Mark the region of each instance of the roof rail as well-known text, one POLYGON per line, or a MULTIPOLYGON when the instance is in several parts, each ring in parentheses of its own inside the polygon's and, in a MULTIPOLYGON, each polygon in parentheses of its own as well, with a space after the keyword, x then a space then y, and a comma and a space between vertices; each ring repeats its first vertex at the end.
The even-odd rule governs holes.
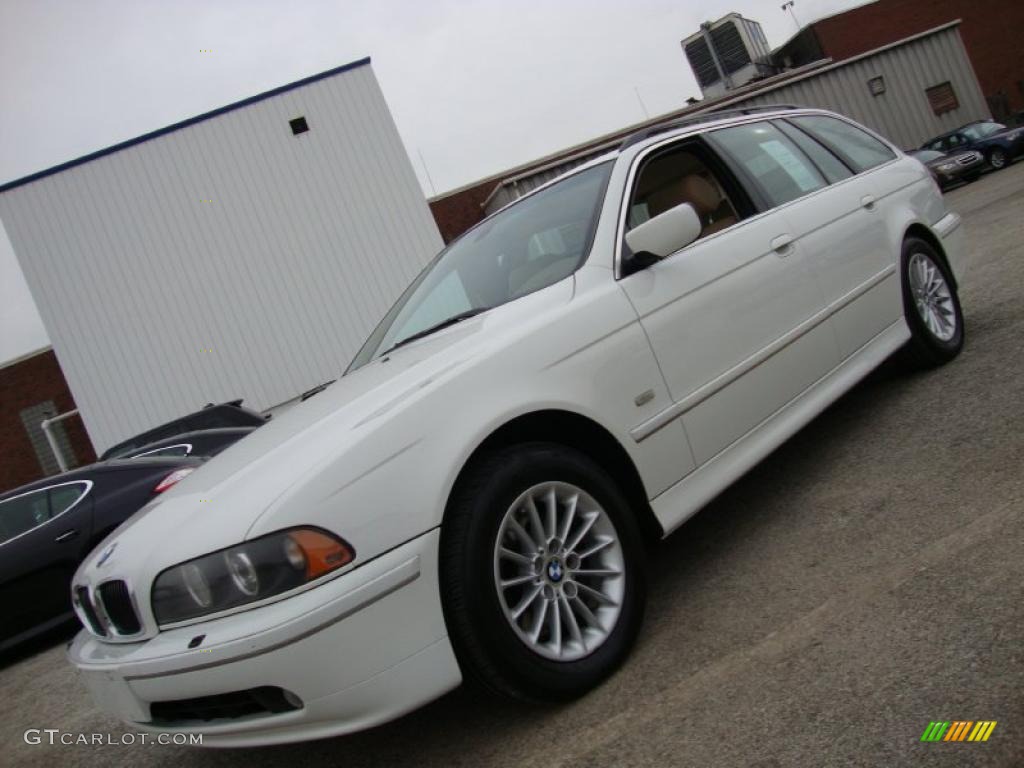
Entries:
POLYGON ((804 108, 797 105, 787 104, 776 104, 772 105, 717 109, 651 126, 640 130, 626 136, 618 147, 620 151, 639 142, 656 135, 680 128, 707 122, 733 115, 742 116, 766 112, 799 109, 804 108))

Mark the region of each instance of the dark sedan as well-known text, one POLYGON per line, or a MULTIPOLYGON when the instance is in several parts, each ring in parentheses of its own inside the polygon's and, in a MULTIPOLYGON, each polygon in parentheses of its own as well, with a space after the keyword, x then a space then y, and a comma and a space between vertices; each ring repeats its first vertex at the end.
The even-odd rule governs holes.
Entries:
POLYGON ((921 149, 950 153, 971 150, 979 151, 993 170, 1000 170, 1024 152, 1024 127, 1010 128, 1002 124, 991 121, 976 121, 965 125, 955 130, 932 139, 922 145, 921 149))
POLYGON ((254 426, 199 430, 181 433, 140 447, 127 454, 122 458, 138 458, 154 456, 188 456, 209 458, 221 452, 256 429, 254 426))
POLYGON ((936 182, 943 191, 949 187, 959 182, 970 182, 978 179, 985 165, 985 160, 979 152, 972 150, 947 154, 931 150, 918 150, 907 153, 921 162, 928 168, 936 182))
POLYGON ((201 460, 190 458, 143 458, 98 463, 37 481, 0 495, 0 602, 5 613, 0 628, 0 651, 73 618, 70 596, 70 581, 79 563, 108 534, 156 495, 170 487, 200 464, 201 460))

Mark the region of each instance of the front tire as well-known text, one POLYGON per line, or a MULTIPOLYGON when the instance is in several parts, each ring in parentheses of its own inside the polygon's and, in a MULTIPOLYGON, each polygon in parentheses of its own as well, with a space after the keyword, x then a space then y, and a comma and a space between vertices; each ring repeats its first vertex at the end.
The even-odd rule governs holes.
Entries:
POLYGON ((499 450, 474 463, 454 493, 442 528, 440 569, 443 603, 451 640, 464 675, 487 690, 513 699, 529 701, 564 701, 583 695, 611 674, 627 656, 642 622, 646 588, 643 548, 634 514, 618 487, 594 461, 576 450, 552 443, 528 443, 499 450))
POLYGON ((931 244, 919 238, 909 237, 904 242, 901 257, 904 314, 912 335, 906 349, 910 357, 919 367, 935 367, 954 359, 961 351, 965 335, 962 311, 954 281, 946 262, 931 244))
POLYGON ((995 148, 991 149, 988 155, 988 163, 993 170, 999 170, 1003 168, 1007 165, 1007 156, 1004 150, 996 146, 995 148))

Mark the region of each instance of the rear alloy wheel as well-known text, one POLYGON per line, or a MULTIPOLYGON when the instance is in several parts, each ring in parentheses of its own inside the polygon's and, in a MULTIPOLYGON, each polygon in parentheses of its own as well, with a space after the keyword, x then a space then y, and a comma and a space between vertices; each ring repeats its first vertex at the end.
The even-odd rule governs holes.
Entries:
POLYGON ((1007 157, 1005 151, 997 147, 990 150, 988 157, 988 164, 995 170, 999 170, 1005 167, 1007 163, 1007 157))
POLYGON ((912 336, 909 348, 917 362, 925 367, 937 366, 954 358, 961 350, 964 339, 964 326, 961 307, 954 283, 947 265, 930 244, 917 238, 909 238, 905 241, 902 255, 904 311, 912 336))
POLYGON ((642 619, 645 590, 644 557, 635 515, 609 474, 585 455, 566 446, 537 442, 505 448, 475 462, 457 488, 441 530, 441 585, 446 620, 454 649, 466 678, 493 692, 524 701, 558 701, 576 698, 600 683, 622 663, 633 644, 642 619))

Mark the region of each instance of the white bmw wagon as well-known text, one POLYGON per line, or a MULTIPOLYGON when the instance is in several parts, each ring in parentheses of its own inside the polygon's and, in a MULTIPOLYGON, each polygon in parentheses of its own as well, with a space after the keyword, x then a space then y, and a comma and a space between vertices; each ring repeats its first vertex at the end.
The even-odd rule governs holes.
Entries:
POLYGON ((68 652, 102 709, 145 731, 203 732, 205 745, 270 744, 347 733, 393 719, 468 680, 498 694, 534 701, 571 699, 596 686, 624 661, 641 627, 645 595, 643 542, 669 533, 898 349, 929 367, 954 359, 965 339, 957 288, 964 268, 963 230, 924 167, 883 138, 835 113, 782 107, 716 113, 652 128, 504 208, 458 238, 431 262, 384 317, 338 382, 215 457, 114 532, 83 564, 73 580, 72 598, 83 627, 68 652))

